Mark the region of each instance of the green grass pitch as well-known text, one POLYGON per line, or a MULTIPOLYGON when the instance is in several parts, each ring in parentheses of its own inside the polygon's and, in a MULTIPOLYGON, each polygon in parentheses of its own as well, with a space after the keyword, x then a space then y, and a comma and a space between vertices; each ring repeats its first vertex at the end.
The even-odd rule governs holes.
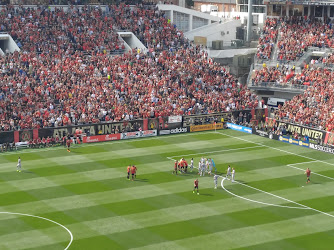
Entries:
POLYGON ((63 147, 5 153, 0 155, 0 249, 22 249, 55 250, 68 248, 69 250, 104 249, 270 249, 333 249, 334 238, 334 156, 316 151, 230 130, 221 130, 216 132, 205 132, 75 146, 69 154, 63 147), (197 173, 198 162, 201 156, 213 158, 220 175, 224 175, 228 164, 236 169, 236 182, 225 179, 222 186, 223 177, 218 180, 218 189, 214 189, 213 176, 199 177, 197 173), (184 156, 188 163, 193 156, 196 168, 189 174, 172 175, 173 161, 184 156), (126 180, 126 166, 134 163, 138 168, 137 181, 126 180), (198 177, 200 195, 192 194, 193 180, 198 177), (304 172, 308 166, 312 171, 311 183, 307 184, 304 172), (15 172, 18 155, 22 160, 22 173, 15 172))

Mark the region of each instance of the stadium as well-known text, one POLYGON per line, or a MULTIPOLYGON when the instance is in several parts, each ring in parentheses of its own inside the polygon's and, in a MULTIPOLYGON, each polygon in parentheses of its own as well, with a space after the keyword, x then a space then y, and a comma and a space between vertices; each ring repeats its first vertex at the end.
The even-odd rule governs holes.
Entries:
POLYGON ((145 1, 139 0, 0 0, 0 249, 58 250, 127 249, 332 249, 334 241, 334 27, 334 1, 202 0, 145 1))

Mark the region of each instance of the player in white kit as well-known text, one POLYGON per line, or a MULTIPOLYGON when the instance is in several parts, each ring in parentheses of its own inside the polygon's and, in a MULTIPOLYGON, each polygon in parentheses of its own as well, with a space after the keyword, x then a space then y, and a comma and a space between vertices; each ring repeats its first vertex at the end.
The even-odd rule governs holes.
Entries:
POLYGON ((210 174, 212 174, 212 169, 213 167, 212 162, 210 157, 208 160, 208 174, 212 175, 210 174))
POLYGON ((202 165, 201 161, 199 161, 198 166, 198 173, 201 177, 202 175, 202 165))
POLYGON ((202 172, 202 176, 205 176, 206 169, 206 165, 204 159, 201 166, 202 170, 200 171, 202 172))
POLYGON ((226 173, 226 178, 231 177, 231 169, 230 165, 228 165, 227 174, 226 173))
POLYGON ((214 180, 215 188, 213 189, 217 189, 218 177, 220 176, 215 173, 213 178, 214 180))
POLYGON ((236 169, 232 168, 232 174, 231 175, 232 177, 231 178, 233 183, 235 180, 235 170, 236 169))
POLYGON ((18 158, 17 171, 17 172, 21 172, 21 160, 19 156, 18 158))
POLYGON ((194 161, 192 157, 190 164, 190 168, 191 172, 193 171, 194 163, 194 161))

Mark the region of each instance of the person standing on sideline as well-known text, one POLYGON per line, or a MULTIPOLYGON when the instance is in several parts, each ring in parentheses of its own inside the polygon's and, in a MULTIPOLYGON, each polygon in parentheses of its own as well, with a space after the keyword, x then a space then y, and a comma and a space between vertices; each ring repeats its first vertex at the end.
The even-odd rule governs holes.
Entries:
POLYGON ((227 170, 226 178, 231 177, 231 168, 229 164, 227 170))
POLYGON ((307 179, 306 183, 307 185, 310 181, 310 177, 311 171, 308 167, 307 170, 305 172, 306 176, 307 174, 307 179))
POLYGON ((197 178, 194 182, 194 187, 193 192, 194 194, 196 189, 197 191, 197 195, 199 195, 199 191, 198 186, 199 182, 197 178))
POLYGON ((220 176, 215 173, 213 178, 214 180, 215 188, 213 189, 217 189, 218 177, 220 176))
POLYGON ((232 170, 231 177, 233 183, 235 180, 235 170, 233 167, 232 170))
POLYGON ((19 156, 18 158, 17 171, 17 172, 21 172, 21 160, 19 156))

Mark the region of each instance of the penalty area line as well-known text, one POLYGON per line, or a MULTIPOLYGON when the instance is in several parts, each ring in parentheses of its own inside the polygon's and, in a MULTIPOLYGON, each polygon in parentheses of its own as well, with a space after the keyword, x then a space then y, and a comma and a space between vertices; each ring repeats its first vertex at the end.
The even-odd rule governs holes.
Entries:
POLYGON ((249 199, 248 198, 237 195, 229 191, 224 187, 223 183, 226 178, 224 176, 223 179, 221 183, 223 189, 227 192, 236 197, 249 201, 266 205, 281 207, 288 208, 303 209, 308 210, 312 210, 314 211, 330 217, 334 218, 334 215, 324 212, 319 210, 302 204, 285 198, 271 193, 265 191, 251 186, 245 184, 237 181, 234 182, 238 184, 239 184, 258 191, 275 197, 289 202, 297 205, 301 207, 286 206, 282 205, 271 204, 258 201, 249 199))

